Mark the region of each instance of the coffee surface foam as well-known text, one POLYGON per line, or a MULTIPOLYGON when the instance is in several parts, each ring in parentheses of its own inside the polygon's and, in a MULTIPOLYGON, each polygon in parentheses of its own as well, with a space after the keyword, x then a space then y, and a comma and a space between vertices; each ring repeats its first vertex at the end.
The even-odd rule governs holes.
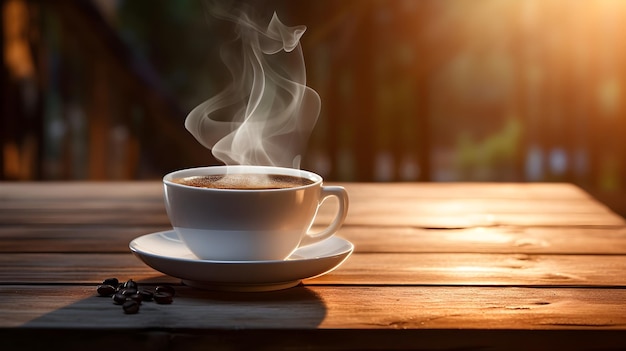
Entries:
POLYGON ((174 179, 173 182, 185 185, 205 188, 228 189, 248 190, 271 189, 282 189, 295 187, 312 184, 312 180, 305 178, 286 175, 268 174, 227 174, 225 175, 212 175, 196 176, 174 179))

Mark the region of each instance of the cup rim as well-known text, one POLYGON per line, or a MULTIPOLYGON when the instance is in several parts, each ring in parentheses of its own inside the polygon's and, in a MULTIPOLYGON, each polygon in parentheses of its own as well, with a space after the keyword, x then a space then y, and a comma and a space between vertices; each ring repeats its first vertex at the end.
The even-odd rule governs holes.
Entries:
POLYGON ((169 186, 192 189, 199 191, 236 192, 269 192, 292 191, 300 189, 304 189, 321 185, 323 178, 319 175, 311 171, 293 168, 274 166, 238 165, 218 165, 216 166, 205 166, 180 169, 166 174, 163 178, 163 183, 169 186), (181 177, 197 176, 217 174, 222 174, 228 170, 234 174, 255 173, 252 169, 262 173, 288 175, 306 178, 313 181, 314 183, 286 188, 274 189, 237 189, 209 188, 199 187, 177 183, 172 181, 172 179, 181 177))

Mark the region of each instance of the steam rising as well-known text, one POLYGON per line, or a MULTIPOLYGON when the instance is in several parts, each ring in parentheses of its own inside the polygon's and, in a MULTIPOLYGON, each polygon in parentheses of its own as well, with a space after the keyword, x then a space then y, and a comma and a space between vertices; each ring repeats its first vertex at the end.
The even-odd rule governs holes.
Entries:
POLYGON ((266 29, 256 24, 243 12, 238 17, 219 9, 215 14, 220 18, 232 21, 236 26, 236 39, 222 48, 221 56, 232 76, 232 82, 221 92, 193 109, 186 118, 185 127, 201 144, 210 149, 215 157, 228 165, 268 165, 299 168, 301 155, 319 115, 321 102, 318 94, 306 85, 306 73, 303 55, 299 40, 306 30, 305 26, 288 27, 283 24, 275 13, 266 29))

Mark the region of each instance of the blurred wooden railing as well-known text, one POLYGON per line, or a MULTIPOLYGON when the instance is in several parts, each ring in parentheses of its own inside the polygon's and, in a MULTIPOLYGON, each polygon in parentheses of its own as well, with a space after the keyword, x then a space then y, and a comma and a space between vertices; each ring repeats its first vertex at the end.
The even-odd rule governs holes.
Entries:
MULTIPOLYGON (((564 0, 495 1, 485 0, 473 4, 461 1, 404 1, 348 0, 305 2, 276 1, 289 24, 305 24, 309 27, 302 40, 307 66, 308 84, 320 93, 323 109, 310 141, 303 166, 323 174, 329 180, 356 181, 572 181, 619 204, 626 185, 626 49, 617 44, 626 27, 626 4, 600 0, 564 4, 564 0)), ((182 127, 186 113, 162 85, 158 75, 134 55, 89 1, 5 1, 2 8, 24 5, 22 39, 28 43, 33 72, 8 60, 7 18, 21 18, 5 15, 2 134, 2 179, 125 179, 156 178, 171 169, 215 163, 211 156, 182 127)))
MULTIPOLYGON (((183 127, 184 113, 164 88, 148 63, 140 61, 121 40, 90 1, 30 1, 12 0, 2 2, 5 13, 3 24, 7 27, 10 20, 19 22, 21 39, 28 49, 19 60, 31 60, 36 67, 30 76, 24 77, 16 76, 6 64, 3 74, 2 154, 0 177, 4 179, 131 179, 156 176, 162 170, 196 162, 195 155, 208 153, 189 137, 183 127), (32 94, 31 100, 23 100, 32 94)), ((7 45, 3 45, 4 54, 7 55, 7 45)))

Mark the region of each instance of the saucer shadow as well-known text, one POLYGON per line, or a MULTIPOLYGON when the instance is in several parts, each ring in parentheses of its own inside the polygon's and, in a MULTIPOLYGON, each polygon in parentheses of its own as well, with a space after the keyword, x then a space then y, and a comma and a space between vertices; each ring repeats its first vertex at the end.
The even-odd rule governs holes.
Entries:
POLYGON ((318 327, 326 316, 327 310, 322 298, 314 291, 301 284, 294 287, 286 289, 262 292, 246 292, 207 290, 181 286, 181 294, 189 304, 198 307, 206 306, 208 312, 220 317, 220 321, 239 321, 238 327, 252 327, 256 328, 273 327, 283 327, 287 326, 307 329, 318 327))

